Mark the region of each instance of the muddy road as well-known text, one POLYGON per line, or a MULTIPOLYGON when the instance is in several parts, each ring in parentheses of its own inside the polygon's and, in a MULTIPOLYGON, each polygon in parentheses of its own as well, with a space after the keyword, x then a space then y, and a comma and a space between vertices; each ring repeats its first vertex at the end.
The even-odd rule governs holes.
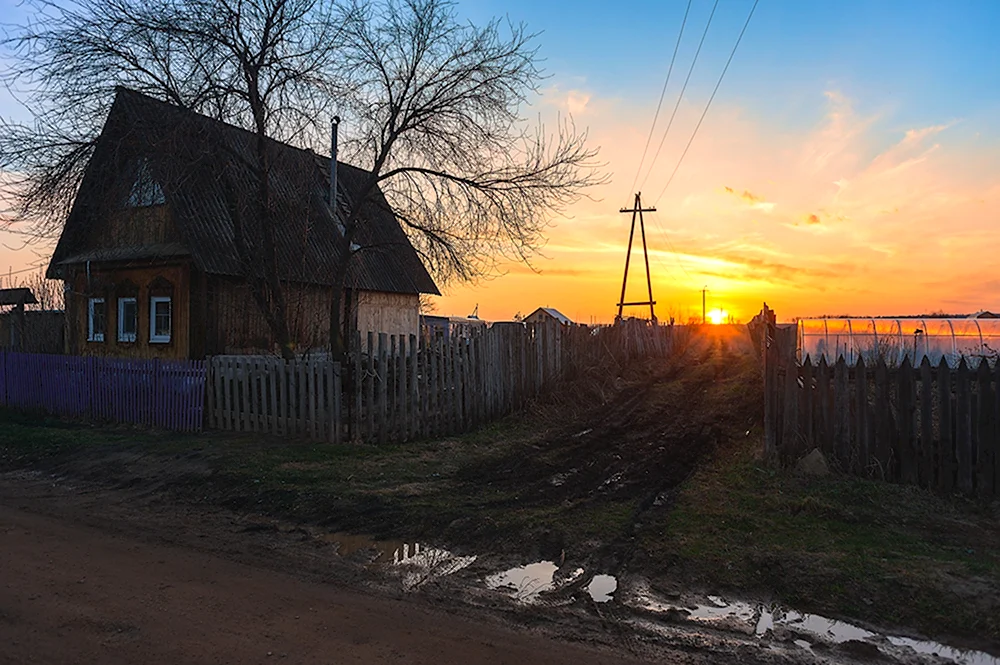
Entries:
POLYGON ((598 616, 562 615, 554 610, 511 611, 499 595, 488 601, 474 593, 464 599, 449 582, 422 586, 419 593, 405 594, 350 558, 337 556, 328 543, 292 526, 261 522, 251 516, 200 508, 165 508, 129 490, 112 490, 36 473, 9 473, 0 475, 0 645, 0 663, 389 663, 572 663, 577 664, 663 662, 689 664, 736 662, 739 653, 761 652, 739 662, 787 662, 767 656, 766 650, 726 639, 696 646, 688 639, 670 645, 640 638, 598 616))
POLYGON ((43 663, 299 663, 513 663, 588 664, 630 662, 625 654, 553 641, 493 623, 452 616, 422 604, 364 594, 233 561, 202 551, 150 542, 147 538, 120 535, 11 507, 9 495, 0 509, 0 565, 4 579, 0 600, 0 663, 43 663))

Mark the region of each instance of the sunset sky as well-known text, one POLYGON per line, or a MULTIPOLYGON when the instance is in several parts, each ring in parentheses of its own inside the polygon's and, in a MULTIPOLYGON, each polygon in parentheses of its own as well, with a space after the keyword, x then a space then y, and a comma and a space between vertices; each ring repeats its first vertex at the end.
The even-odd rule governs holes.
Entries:
MULTIPOLYGON (((651 173, 638 176, 644 203, 659 209, 646 217, 657 314, 662 319, 700 313, 702 287, 708 287, 708 308, 724 308, 745 322, 766 300, 781 318, 826 314, 913 314, 938 310, 961 312, 1000 308, 1000 41, 1000 2, 930 2, 761 0, 723 84, 670 187, 660 195, 702 112, 752 4, 752 0, 721 0, 674 123, 651 173)), ((615 314, 630 220, 617 209, 631 203, 635 178, 686 4, 683 0, 614 3, 462 0, 459 10, 474 22, 505 14, 541 33, 538 42, 548 77, 540 101, 525 115, 550 118, 569 113, 579 127, 587 127, 612 179, 551 224, 547 246, 531 267, 510 264, 505 274, 475 286, 450 286, 437 306, 440 314, 468 315, 478 303, 480 317, 497 320, 551 305, 577 321, 609 321, 615 314)), ((646 164, 656 150, 712 7, 712 0, 695 0, 646 164)), ((17 270, 45 257, 43 248, 18 248, 18 237, 6 235, 0 248, 0 267, 17 270)), ((628 299, 642 299, 645 279, 640 253, 634 254, 628 299)), ((3 97, 0 114, 17 113, 3 97)))

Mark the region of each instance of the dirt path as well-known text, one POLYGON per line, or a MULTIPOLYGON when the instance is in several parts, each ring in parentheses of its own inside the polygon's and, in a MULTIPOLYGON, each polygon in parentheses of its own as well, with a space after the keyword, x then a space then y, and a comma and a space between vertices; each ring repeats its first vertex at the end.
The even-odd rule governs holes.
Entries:
POLYGON ((0 570, 4 571, 0 600, 0 662, 7 663, 341 663, 562 663, 587 664, 628 662, 621 653, 594 650, 441 613, 418 604, 343 591, 331 585, 308 582, 286 574, 237 563, 195 550, 154 544, 2 505, 0 509, 0 570))

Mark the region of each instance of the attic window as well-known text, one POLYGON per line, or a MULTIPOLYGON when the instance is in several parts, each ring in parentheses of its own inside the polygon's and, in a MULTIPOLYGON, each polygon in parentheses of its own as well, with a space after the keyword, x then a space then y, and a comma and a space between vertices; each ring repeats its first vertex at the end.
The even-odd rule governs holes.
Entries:
POLYGON ((137 170, 128 201, 129 207, 147 207, 165 204, 165 198, 162 189, 153 177, 147 161, 142 159, 137 170))

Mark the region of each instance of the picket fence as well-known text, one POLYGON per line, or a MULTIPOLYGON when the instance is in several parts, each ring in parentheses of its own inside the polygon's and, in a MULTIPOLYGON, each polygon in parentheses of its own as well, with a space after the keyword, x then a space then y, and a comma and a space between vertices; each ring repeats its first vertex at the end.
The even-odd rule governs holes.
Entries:
POLYGON ((178 431, 201 431, 204 418, 205 361, 149 360, 0 352, 0 405, 14 409, 43 412, 60 417, 85 418, 96 421, 133 424, 178 431))
POLYGON ((208 427, 231 430, 261 432, 335 442, 353 439, 382 442, 458 434, 513 411, 562 376, 563 354, 561 328, 553 325, 496 324, 478 335, 428 338, 379 334, 356 339, 348 366, 323 358, 305 358, 292 361, 260 356, 216 356, 208 362, 208 427))
POLYGON ((831 366, 823 359, 815 366, 809 358, 799 363, 796 357, 796 329, 777 327, 765 309, 755 339, 761 344, 765 395, 765 450, 787 465, 816 447, 839 469, 849 473, 943 490, 986 496, 1000 496, 1000 364, 993 366, 984 361, 972 367, 963 358, 954 369, 943 359, 937 366, 926 359, 915 367, 906 359, 898 366, 890 366, 882 359, 866 364, 863 358, 850 367, 842 356, 831 366))
POLYGON ((375 335, 355 339, 348 365, 317 357, 289 361, 263 356, 219 356, 208 361, 208 427, 238 431, 265 432, 288 437, 303 437, 319 441, 360 440, 385 443, 456 434, 467 431, 517 410, 540 393, 586 368, 605 363, 622 364, 634 359, 662 357, 671 351, 674 335, 672 327, 629 322, 620 326, 596 328, 550 324, 497 323, 487 328, 448 337, 375 335))

